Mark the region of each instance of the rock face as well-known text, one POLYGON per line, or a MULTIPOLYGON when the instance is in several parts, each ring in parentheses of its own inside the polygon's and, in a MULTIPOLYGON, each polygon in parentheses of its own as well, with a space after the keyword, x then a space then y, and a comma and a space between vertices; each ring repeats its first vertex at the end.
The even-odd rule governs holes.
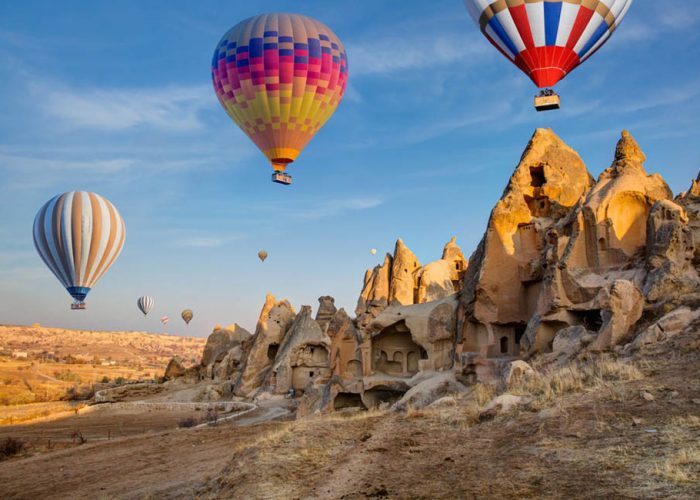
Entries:
POLYGON ((695 250, 693 229, 689 225, 689 219, 684 209, 680 206, 668 200, 663 200, 655 203, 650 212, 647 223, 647 246, 646 265, 648 272, 644 285, 644 294, 649 302, 664 302, 673 301, 681 295, 689 294, 698 289, 700 284, 700 279, 693 263, 695 256, 695 250))
POLYGON ((662 301, 676 307, 700 291, 694 263, 696 247, 694 233, 684 207, 697 204, 697 182, 673 204, 671 191, 660 176, 647 174, 644 168, 645 155, 630 134, 624 131, 617 145, 613 164, 593 183, 580 157, 550 131, 538 130, 532 138, 501 199, 492 212, 486 234, 471 258, 460 297, 457 332, 457 359, 464 371, 468 365, 482 367, 482 379, 489 359, 555 352, 553 359, 567 360, 586 348, 594 350, 610 349, 631 336, 646 304, 662 301))
POLYGON ((316 317, 316 321, 322 330, 325 331, 329 323, 337 311, 334 302, 334 298, 330 296, 323 296, 318 299, 319 303, 319 307, 317 311, 316 317))
POLYGON ((279 394, 287 393, 290 389, 301 390, 305 389, 307 385, 327 382, 330 377, 330 339, 321 329, 316 321, 311 317, 311 306, 303 306, 285 336, 275 360, 266 383, 272 392, 279 394))
POLYGON ((261 387, 268 372, 277 357, 278 351, 288 329, 294 320, 296 315, 290 303, 286 300, 277 301, 273 295, 268 294, 257 324, 251 348, 241 375, 235 386, 235 395, 250 397, 261 387))
POLYGON ((559 242, 555 223, 569 216, 594 183, 579 155, 550 130, 538 129, 532 137, 502 197, 492 212, 485 235, 471 259, 460 298, 461 307, 459 339, 462 344, 462 351, 477 352, 483 356, 517 356, 520 352, 520 341, 529 320, 537 312, 539 296, 543 289, 546 267, 554 264, 563 242, 559 242))
POLYGON ((167 366, 163 377, 167 380, 172 380, 184 376, 187 370, 186 369, 181 358, 178 356, 174 356, 169 362, 167 366))
POLYGON ((389 303, 396 302, 403 305, 414 304, 414 299, 415 280, 414 274, 421 266, 420 262, 409 248, 405 246, 402 240, 398 239, 395 247, 391 273, 389 303))
POLYGON ((237 378, 246 359, 252 343, 252 335, 236 323, 225 328, 217 326, 207 340, 200 365, 205 371, 205 377, 210 378, 226 379, 237 378))
POLYGON ((468 265, 468 263, 454 237, 444 247, 441 259, 422 266, 414 254, 401 239, 397 240, 393 256, 388 253, 382 265, 366 272, 362 289, 356 310, 357 321, 360 328, 366 328, 389 304, 410 305, 440 300, 461 290, 462 280, 468 265))

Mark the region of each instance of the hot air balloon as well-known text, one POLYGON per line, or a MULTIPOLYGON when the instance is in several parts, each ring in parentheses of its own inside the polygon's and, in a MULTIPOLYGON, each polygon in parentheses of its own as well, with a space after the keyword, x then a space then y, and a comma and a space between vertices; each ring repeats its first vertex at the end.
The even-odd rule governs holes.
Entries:
POLYGON ((145 316, 150 312, 154 305, 154 301, 152 297, 148 296, 141 296, 137 301, 137 306, 145 316))
POLYGON ((264 250, 260 250, 257 255, 262 262, 264 262, 268 256, 268 253, 264 250))
POLYGON ((186 324, 189 324, 193 317, 193 313, 191 309, 187 309, 182 311, 181 315, 186 324))
POLYGON ((515 2, 484 0, 464 0, 467 9, 486 37, 498 50, 524 72, 542 90, 535 100, 535 106, 538 111, 560 108, 560 97, 550 89, 575 68, 588 59, 607 41, 624 17, 632 4, 632 0, 589 0, 585 1, 555 0, 531 0, 515 2))
POLYGON ((125 227, 122 217, 114 206, 106 199, 95 193, 82 191, 73 191, 58 195, 47 202, 38 212, 34 220, 33 237, 35 246, 41 258, 75 300, 70 309, 85 309, 85 298, 95 284, 110 267, 121 252, 125 237, 125 227))
POLYGON ((375 248, 372 248, 370 251, 370 252, 372 255, 376 255, 377 251, 375 248))
POLYGON ((229 116, 251 139, 269 160, 274 170, 272 181, 291 185, 291 176, 283 172, 335 111, 344 93, 348 78, 348 65, 345 51, 338 37, 326 25, 303 15, 272 13, 260 15, 244 20, 226 32, 214 51, 212 63, 212 78, 216 95, 229 116))
POLYGON ((165 325, 169 322, 169 317, 167 316, 162 316, 160 319, 161 323, 165 325))

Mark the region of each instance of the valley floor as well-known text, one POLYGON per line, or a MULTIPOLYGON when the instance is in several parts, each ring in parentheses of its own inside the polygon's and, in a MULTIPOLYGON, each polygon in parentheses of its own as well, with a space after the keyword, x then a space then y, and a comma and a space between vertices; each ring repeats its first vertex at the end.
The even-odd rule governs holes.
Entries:
MULTIPOLYGON (((700 498, 700 342, 695 331, 634 361, 644 374, 643 379, 612 383, 562 395, 542 406, 527 407, 483 421, 465 403, 433 409, 411 410, 404 414, 383 412, 339 413, 294 421, 270 421, 285 414, 278 408, 263 407, 236 420, 220 422, 218 426, 178 430, 174 419, 152 418, 133 424, 133 433, 108 440, 89 439, 86 443, 0 462, 0 480, 4 498, 76 497, 159 498, 416 498, 700 498)), ((9 435, 26 439, 59 424, 67 432, 76 417, 68 419, 0 429, 0 438, 9 435)))

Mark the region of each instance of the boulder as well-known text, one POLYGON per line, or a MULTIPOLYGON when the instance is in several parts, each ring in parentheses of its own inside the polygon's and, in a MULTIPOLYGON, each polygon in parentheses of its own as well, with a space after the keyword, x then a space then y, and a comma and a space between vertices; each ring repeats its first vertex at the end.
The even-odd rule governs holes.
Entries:
POLYGON ((532 397, 522 396, 518 396, 510 394, 503 394, 494 398, 488 403, 483 408, 479 415, 479 420, 484 421, 489 420, 502 413, 507 413, 520 406, 528 404, 532 401, 532 397))
POLYGON ((424 408, 439 399, 447 396, 451 396, 464 393, 468 390, 466 386, 457 381, 453 372, 445 372, 436 374, 428 379, 422 381, 407 391, 400 400, 393 404, 392 410, 404 411, 409 408, 418 409, 424 408))
POLYGON ((553 341, 552 350, 552 356, 556 358, 559 364, 573 359, 596 338, 596 334, 588 330, 584 327, 580 325, 576 325, 561 329, 556 334, 553 341))
POLYGON ((657 343, 668 339, 682 332, 691 324, 700 319, 700 309, 691 309, 687 307, 681 307, 668 313, 642 331, 633 341, 625 346, 624 350, 628 352, 637 350, 657 343))
POLYGON ((507 365, 504 375, 504 379, 507 387, 511 387, 520 381, 528 378, 537 376, 537 372, 527 363, 521 360, 515 360, 507 365))

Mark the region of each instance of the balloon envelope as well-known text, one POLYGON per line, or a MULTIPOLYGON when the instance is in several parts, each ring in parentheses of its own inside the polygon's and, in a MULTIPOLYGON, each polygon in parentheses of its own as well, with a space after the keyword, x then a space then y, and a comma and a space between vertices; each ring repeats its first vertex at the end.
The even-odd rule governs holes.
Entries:
POLYGON ((498 50, 530 77, 537 86, 541 88, 553 86, 594 53, 607 41, 626 14, 633 0, 589 0, 585 1, 555 0, 531 0, 516 2, 481 0, 464 0, 467 9, 486 37, 498 50))
POLYGON ((162 316, 160 319, 160 320, 163 324, 167 324, 169 321, 169 317, 167 316, 162 316))
POLYGON ((193 317, 193 312, 189 309, 185 309, 187 310, 182 311, 181 315, 183 319, 188 325, 190 321, 191 321, 193 317))
POLYGON ((261 250, 258 252, 258 256, 261 261, 264 262, 268 256, 268 254, 265 250, 261 250))
POLYGON ((34 220, 33 237, 35 246, 41 258, 75 300, 74 308, 84 308, 84 299, 99 279, 112 265, 122 250, 125 238, 125 227, 123 219, 115 207, 106 199, 95 193, 82 191, 74 191, 57 195, 46 203, 38 212, 34 220))
POLYGON ((152 297, 148 296, 141 296, 137 301, 137 306, 145 316, 151 311, 154 305, 154 301, 152 297))
POLYGON ((372 248, 370 251, 370 252, 372 255, 376 255, 377 251, 375 248, 372 248))
POLYGON ((348 68, 346 53, 338 37, 326 25, 303 15, 272 13, 255 16, 240 22, 225 34, 215 49, 212 62, 212 76, 214 88, 219 101, 233 121, 244 131, 270 161, 275 169, 281 171, 298 157, 300 152, 334 112, 343 96, 347 84, 348 68))

